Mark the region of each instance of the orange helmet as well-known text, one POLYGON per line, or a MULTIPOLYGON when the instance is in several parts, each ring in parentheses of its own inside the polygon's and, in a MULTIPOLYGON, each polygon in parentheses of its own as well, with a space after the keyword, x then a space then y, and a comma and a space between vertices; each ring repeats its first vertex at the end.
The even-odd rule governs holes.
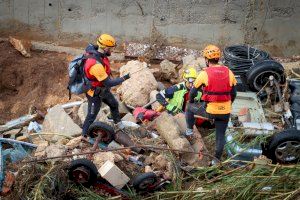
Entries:
POLYGON ((208 59, 219 59, 221 56, 221 52, 219 48, 217 46, 213 45, 208 45, 208 47, 207 45, 203 51, 203 56, 208 59))

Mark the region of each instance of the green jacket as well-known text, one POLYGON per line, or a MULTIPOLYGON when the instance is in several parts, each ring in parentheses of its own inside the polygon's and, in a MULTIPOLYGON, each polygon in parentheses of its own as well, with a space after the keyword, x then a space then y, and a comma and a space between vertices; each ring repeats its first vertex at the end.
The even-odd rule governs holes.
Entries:
MULTIPOLYGON (((158 102, 164 106, 165 106, 168 111, 174 115, 176 115, 176 114, 184 111, 184 108, 183 108, 185 101, 184 97, 185 95, 188 91, 186 87, 184 82, 183 82, 176 85, 170 87, 158 93, 156 97, 158 102)), ((197 96, 195 98, 196 101, 200 101, 201 97, 201 92, 198 92, 197 96)))

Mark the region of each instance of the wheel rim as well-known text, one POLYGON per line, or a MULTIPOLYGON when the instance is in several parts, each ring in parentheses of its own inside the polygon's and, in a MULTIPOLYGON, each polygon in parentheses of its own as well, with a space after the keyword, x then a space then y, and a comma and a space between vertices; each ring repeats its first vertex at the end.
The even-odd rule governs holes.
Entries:
POLYGON ((271 76, 275 76, 273 77, 279 82, 281 82, 281 75, 279 73, 272 71, 264 71, 262 72, 256 76, 253 82, 254 88, 258 90, 259 90, 269 81, 269 77, 271 76))
POLYGON ((275 155, 277 160, 283 163, 286 162, 290 162, 299 160, 300 154, 300 142, 298 141, 286 141, 277 146, 277 147, 275 151, 275 155))
POLYGON ((107 141, 109 140, 109 134, 105 131, 98 129, 97 129, 92 132, 95 137, 97 137, 100 133, 102 136, 102 141, 106 142, 107 141))
POLYGON ((143 189, 143 190, 149 187, 149 185, 152 185, 155 181, 155 179, 153 178, 149 178, 144 180, 139 184, 139 189, 143 189))
POLYGON ((74 169, 72 173, 73 179, 76 183, 78 183, 83 184, 88 182, 90 177, 90 174, 88 170, 83 167, 79 167, 75 169, 74 169))

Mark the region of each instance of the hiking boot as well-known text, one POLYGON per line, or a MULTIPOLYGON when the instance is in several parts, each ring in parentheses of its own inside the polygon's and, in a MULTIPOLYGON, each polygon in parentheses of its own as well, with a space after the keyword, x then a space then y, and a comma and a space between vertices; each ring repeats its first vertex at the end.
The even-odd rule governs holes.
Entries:
POLYGON ((188 129, 190 128, 186 129, 185 136, 188 141, 192 144, 196 143, 195 142, 194 134, 193 133, 193 129, 188 129))

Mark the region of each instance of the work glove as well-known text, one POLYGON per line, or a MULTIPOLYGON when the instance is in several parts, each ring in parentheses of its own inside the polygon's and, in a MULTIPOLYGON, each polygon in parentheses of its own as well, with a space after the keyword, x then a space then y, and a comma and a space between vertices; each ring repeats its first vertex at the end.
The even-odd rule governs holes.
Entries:
POLYGON ((125 75, 122 77, 125 81, 126 80, 130 78, 130 74, 129 73, 125 75))

